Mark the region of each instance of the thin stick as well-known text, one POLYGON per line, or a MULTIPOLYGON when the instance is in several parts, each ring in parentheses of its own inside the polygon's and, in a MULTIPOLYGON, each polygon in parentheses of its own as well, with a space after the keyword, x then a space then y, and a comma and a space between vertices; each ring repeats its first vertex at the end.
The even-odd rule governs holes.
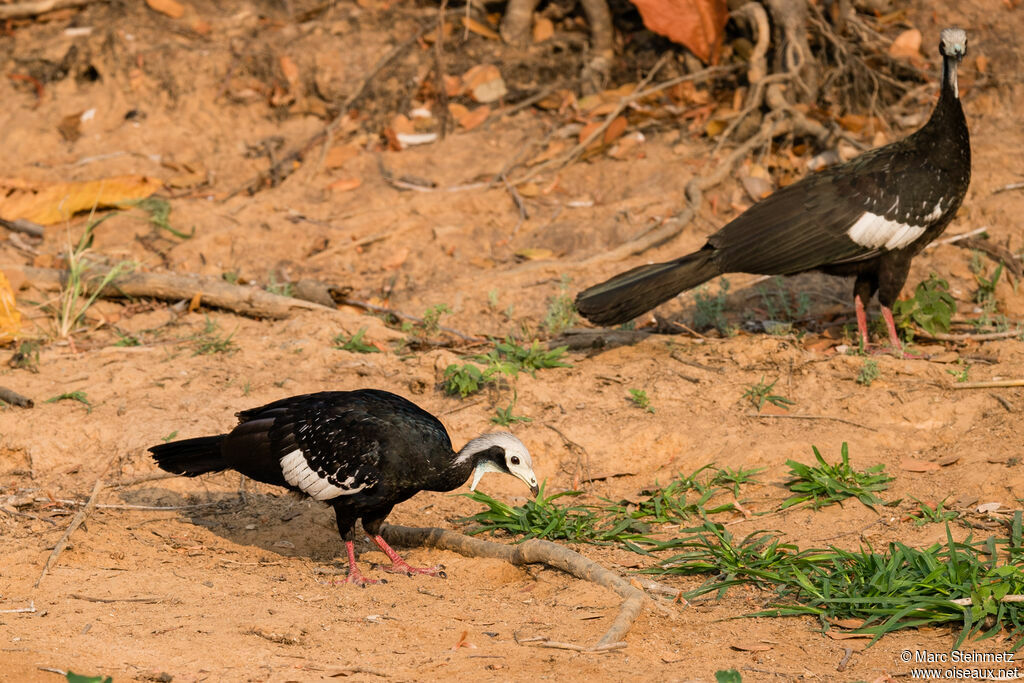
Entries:
POLYGON ((31 17, 60 9, 80 7, 92 3, 106 0, 35 0, 27 2, 0 5, 0 19, 15 19, 31 17))
POLYGON ((81 595, 82 594, 71 593, 69 597, 85 601, 101 603, 115 603, 119 602, 142 603, 150 604, 162 602, 163 598, 156 596, 146 596, 122 598, 105 598, 81 595))
POLYGON ((1024 188, 1024 182, 1015 182, 1003 186, 993 190, 992 194, 996 194, 1008 191, 1024 188))
POLYGON ((1011 413, 1015 412, 1014 408, 1012 403, 1003 397, 999 395, 994 392, 990 392, 990 396, 991 396, 995 399, 1003 406, 1006 411, 1011 413))
POLYGON ((122 482, 111 482, 106 484, 105 488, 123 488, 133 486, 142 483, 144 483, 179 477, 180 475, 169 473, 157 473, 122 482))
POLYGON ((30 600, 30 603, 28 607, 12 609, 8 609, 0 610, 0 613, 8 614, 17 613, 35 613, 37 610, 34 605, 34 601, 30 600))
MULTIPOLYGON (((1002 597, 998 602, 1011 603, 1017 603, 1024 602, 1024 595, 1020 594, 1009 594, 1002 597)), ((953 599, 949 602, 963 606, 975 604, 972 598, 961 598, 957 599, 953 599)))
MULTIPOLYGON (((141 510, 150 511, 179 510, 200 508, 221 505, 215 502, 213 503, 205 503, 171 506, 155 506, 124 504, 96 504, 92 506, 99 509, 141 510)), ((67 505, 74 505, 79 506, 88 504, 80 501, 68 499, 55 499, 55 502, 67 505)), ((106 489, 109 485, 103 487, 106 489)))
MULTIPOLYGON (((41 238, 45 235, 43 226, 24 219, 18 219, 11 222, 0 217, 0 226, 17 233, 23 233, 34 237, 41 238)), ((0 13, 7 7, 11 7, 8 5, 0 5, 0 13)))
MULTIPOLYGON (((84 508, 76 514, 71 523, 48 557, 40 574, 33 587, 38 588, 41 582, 48 572, 50 567, 57 559, 66 546, 71 535, 85 520, 95 507, 97 496, 103 488, 103 476, 102 473, 95 483, 91 494, 84 508)), ((108 468, 104 467, 104 474, 108 468)))
POLYGON ((926 250, 936 248, 936 247, 948 244, 952 244, 959 241, 985 232, 989 229, 987 225, 974 230, 945 238, 941 240, 930 242, 925 248, 926 250))
POLYGON ((393 544, 431 547, 451 550, 470 557, 484 557, 502 559, 514 565, 541 563, 564 571, 577 578, 595 583, 615 591, 623 600, 614 621, 595 646, 585 651, 598 651, 622 647, 620 643, 642 611, 647 599, 644 593, 622 577, 575 552, 553 542, 537 539, 531 539, 513 546, 496 543, 437 528, 414 528, 401 526, 385 525, 381 532, 387 542, 393 544))
POLYGON ((862 428, 870 431, 877 432, 878 430, 856 422, 833 416, 807 415, 805 414, 781 415, 753 413, 748 413, 747 417, 754 417, 764 419, 769 419, 773 418, 782 419, 822 420, 834 421, 862 428))
POLYGON ((974 389, 997 388, 1020 387, 1024 387, 1024 379, 1011 379, 1007 380, 1000 380, 984 381, 956 383, 948 387, 955 390, 974 389))
POLYGON ((977 341, 991 341, 1011 338, 1024 335, 1024 330, 1020 329, 987 333, 975 333, 953 334, 938 332, 927 332, 923 330, 914 330, 915 337, 940 341, 956 342, 977 341))

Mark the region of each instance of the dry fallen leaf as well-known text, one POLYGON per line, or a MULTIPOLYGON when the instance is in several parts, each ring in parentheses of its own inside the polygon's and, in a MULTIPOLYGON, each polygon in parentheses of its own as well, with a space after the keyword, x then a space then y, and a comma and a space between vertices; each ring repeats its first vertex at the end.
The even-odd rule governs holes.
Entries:
POLYGON ((410 251, 408 247, 402 247, 392 252, 392 254, 380 264, 386 269, 396 269, 405 263, 409 255, 410 251))
POLYGON ((688 48, 693 54, 706 63, 717 63, 721 46, 724 39, 724 31, 728 18, 728 9, 726 0, 631 0, 637 7, 645 25, 648 29, 688 48))
POLYGON ((455 116, 456 121, 466 130, 470 130, 480 125, 486 120, 490 113, 490 107, 487 105, 481 105, 475 109, 466 111, 460 115, 455 116))
POLYGON ((995 502, 991 502, 987 503, 981 504, 976 507, 976 512, 983 514, 993 512, 998 512, 1002 507, 1001 503, 995 502))
POLYGON ((288 55, 281 55, 279 59, 280 66, 283 74, 288 83, 290 88, 294 89, 299 80, 300 74, 298 66, 295 63, 288 55))
POLYGON ((826 621, 835 626, 846 629, 856 629, 862 627, 865 622, 863 619, 851 618, 838 619, 830 618, 826 618, 826 621))
POLYGON ((982 74, 986 74, 988 70, 989 59, 984 55, 978 55, 975 60, 977 70, 982 74))
POLYGON ((915 460, 910 458, 906 458, 900 462, 900 468, 909 472, 930 472, 940 469, 940 465, 935 462, 915 460))
POLYGON ((353 190, 361 186, 362 182, 360 178, 354 177, 350 177, 346 178, 341 178, 332 182, 327 185, 327 190, 338 192, 345 192, 353 190))
POLYGON ((498 41, 502 40, 501 39, 500 35, 490 27, 470 17, 462 17, 462 21, 466 29, 483 37, 498 41))
POLYGON ((21 316, 15 304, 15 295, 12 287, 4 273, 0 270, 0 345, 10 342, 17 338, 21 328, 21 316))
POLYGON ((895 38, 888 51, 891 56, 899 58, 915 58, 920 56, 920 50, 922 42, 922 34, 918 29, 912 28, 905 31, 895 38))
POLYGON ((146 4, 152 9, 175 19, 181 18, 185 11, 184 6, 179 3, 175 0, 146 0, 146 4))
POLYGON ((325 158, 324 164, 326 169, 335 169, 340 167, 359 154, 360 150, 356 145, 343 145, 332 147, 328 152, 325 158))
POLYGON ((492 64, 483 64, 472 67, 463 74, 462 79, 466 91, 476 102, 487 103, 498 100, 507 93, 507 89, 498 67, 492 64))
POLYGON ((531 261, 552 259, 554 257, 554 253, 552 250, 544 248, 524 248, 515 252, 515 255, 520 258, 531 261))
POLYGON ((763 652, 773 649, 771 645, 759 643, 742 643, 738 644, 734 643, 735 644, 730 644, 730 648, 738 651, 747 652, 763 652))
POLYGON ((25 192, 15 192, 5 198, 0 199, 0 214, 9 220, 24 219, 43 225, 50 225, 67 220, 76 212, 119 205, 131 200, 146 198, 162 187, 162 181, 144 176, 117 176, 99 180, 58 183, 25 192))
POLYGON ((554 33, 554 24, 550 19, 538 15, 534 22, 532 32, 532 39, 534 43, 541 43, 553 37, 554 33))

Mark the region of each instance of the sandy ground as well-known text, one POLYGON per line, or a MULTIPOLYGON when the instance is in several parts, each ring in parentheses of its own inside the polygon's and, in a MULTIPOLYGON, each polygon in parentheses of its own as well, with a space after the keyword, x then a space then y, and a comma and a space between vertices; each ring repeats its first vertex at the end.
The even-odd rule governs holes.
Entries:
MULTIPOLYGON (((188 437, 228 430, 238 410, 307 391, 375 387, 403 394, 442 418, 457 446, 492 426, 488 419, 511 399, 508 388, 460 400, 439 390, 442 369, 473 349, 442 333, 408 351, 393 345, 408 335, 353 307, 262 321, 200 307, 102 301, 94 307, 87 331, 42 345, 35 371, 3 367, 0 384, 36 399, 35 408, 0 411, 0 681, 57 681, 39 666, 110 675, 116 680, 303 681, 342 675, 357 680, 497 679, 713 680, 716 669, 741 668, 746 680, 884 680, 909 674, 902 650, 948 651, 954 636, 947 628, 901 632, 853 655, 838 673, 848 642, 829 639, 812 619, 730 619, 762 607, 769 596, 742 588, 688 607, 648 608, 634 625, 625 649, 596 656, 517 643, 534 636, 589 645, 599 639, 619 607, 616 595, 556 571, 415 548, 404 550, 413 563, 446 565, 448 579, 399 577, 365 590, 330 582, 346 564, 330 508, 249 481, 242 500, 238 474, 148 481, 99 493, 101 505, 159 506, 164 510, 96 509, 37 587, 42 565, 79 507, 98 481, 132 481, 157 473, 145 449, 169 436, 188 437), (363 328, 387 353, 361 354, 334 349, 333 337, 363 328), (229 353, 197 354, 197 338, 212 326, 235 345, 229 353), (92 405, 46 398, 82 391, 92 405), (115 346, 125 334, 140 339, 140 346, 115 346)), ((153 227, 138 210, 117 215, 98 227, 93 250, 111 259, 134 259, 146 270, 224 275, 261 285, 312 278, 352 291, 351 297, 415 315, 442 302, 452 309, 441 323, 473 336, 538 335, 551 298, 632 266, 675 256, 697 245, 747 200, 733 180, 714 191, 714 206, 669 243, 626 260, 584 262, 633 237, 682 205, 685 182, 710 166, 709 143, 666 127, 650 130, 640 148, 622 160, 602 156, 541 177, 524 223, 504 188, 404 192, 385 182, 378 165, 449 188, 498 171, 551 128, 554 114, 530 108, 435 144, 399 152, 362 152, 377 135, 376 115, 409 110, 408 76, 430 70, 431 49, 415 47, 375 85, 362 119, 333 143, 357 150, 336 169, 314 157, 274 189, 226 196, 268 166, 266 158, 246 152, 277 135, 291 148, 322 128, 323 103, 314 91, 342 100, 384 53, 433 15, 429 7, 396 12, 372 3, 342 3, 314 21, 295 23, 274 6, 196 2, 175 21, 137 5, 97 6, 24 27, 0 39, 0 63, 7 74, 59 62, 76 45, 68 75, 46 83, 42 100, 24 82, 0 79, 0 125, 6 177, 34 183, 141 174, 166 182, 175 229, 196 234, 185 241, 153 227), (301 74, 291 102, 270 107, 264 90, 286 54, 301 74), (73 143, 57 131, 62 118, 95 108, 73 143), (328 189, 348 178, 362 181, 355 190, 328 189), (90 35, 68 36, 68 25, 93 27, 90 35)), ((786 496, 787 458, 810 462, 812 444, 833 461, 846 441, 856 468, 882 463, 896 477, 885 497, 904 502, 879 514, 857 503, 815 511, 796 509, 761 520, 724 515, 737 536, 768 526, 802 547, 882 548, 895 539, 921 548, 945 538, 942 525, 913 525, 914 500, 941 501, 976 521, 979 502, 1020 508, 1022 388, 955 392, 952 374, 969 365, 970 380, 1024 377, 1024 351, 1019 340, 924 346, 932 361, 877 357, 881 377, 868 387, 854 381, 864 361, 824 342, 823 323, 853 321, 848 282, 806 274, 782 283, 789 296, 808 295, 807 337, 743 332, 725 339, 653 334, 631 344, 570 353, 571 367, 518 378, 516 412, 533 420, 511 428, 526 443, 549 490, 563 490, 590 476, 589 494, 622 499, 701 466, 764 468, 758 483, 742 488, 742 504, 751 512, 772 511, 786 496), (756 416, 742 394, 764 377, 795 402, 786 417, 756 416), (647 391, 654 414, 628 402, 630 388, 647 391), (907 460, 947 463, 936 471, 910 472, 907 460), (557 432, 586 449, 580 457, 557 432)), ((1021 249, 1024 191, 994 192, 1021 177, 1021 10, 971 3, 949 12, 922 1, 908 15, 929 41, 944 24, 970 28, 972 54, 989 58, 984 73, 969 59, 960 81, 973 138, 974 176, 965 204, 947 235, 987 226, 993 240, 1021 249)), ((966 316, 976 287, 967 250, 944 244, 916 259, 907 290, 933 272, 949 280, 966 316)), ((456 520, 480 509, 462 496, 424 493, 394 510, 393 523, 463 528, 456 520)), ((0 268, 48 265, 85 226, 79 219, 48 228, 34 255, 6 240, 0 244, 0 268)), ((766 317, 756 277, 732 275, 726 315, 736 324, 766 317)), ((626 551, 571 545, 586 556, 624 573, 651 563, 626 551)), ((36 305, 54 294, 27 287, 17 294, 30 330, 48 331, 51 319, 36 305)), ((1003 279, 997 290, 999 308, 1011 321, 1024 319, 1024 296, 1003 279)), ((509 502, 524 500, 520 482, 491 475, 482 489, 509 502)), ((661 307, 658 314, 690 324, 695 302, 689 293, 661 307)), ((497 43, 473 36, 473 59, 501 60, 497 43)), ((360 546, 365 571, 386 558, 367 542, 360 546)), ((1007 642, 995 639, 966 646, 985 653, 1006 650, 1007 642)), ((695 588, 700 580, 666 579, 673 587, 695 588)), ((934 90, 919 101, 927 113, 934 90)))

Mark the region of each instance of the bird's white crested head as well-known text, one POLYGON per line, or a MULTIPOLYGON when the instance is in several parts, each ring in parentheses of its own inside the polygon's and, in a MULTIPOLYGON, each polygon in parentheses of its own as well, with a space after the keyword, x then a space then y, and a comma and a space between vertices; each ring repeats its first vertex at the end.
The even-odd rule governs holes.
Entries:
POLYGON ((474 490, 485 472, 499 472, 512 475, 527 484, 535 496, 539 490, 530 454, 525 445, 515 436, 506 432, 494 432, 477 437, 465 445, 459 453, 456 462, 472 461, 476 463, 470 489, 474 490))
POLYGON ((940 52, 943 56, 954 58, 959 62, 966 55, 967 49, 967 34, 963 29, 957 28, 946 28, 940 32, 940 52))

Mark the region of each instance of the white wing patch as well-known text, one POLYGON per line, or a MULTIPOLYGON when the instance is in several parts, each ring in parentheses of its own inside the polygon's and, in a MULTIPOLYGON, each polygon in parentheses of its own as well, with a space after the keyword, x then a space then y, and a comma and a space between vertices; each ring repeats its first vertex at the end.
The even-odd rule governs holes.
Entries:
MULTIPOLYGON (((345 488, 332 484, 326 475, 322 475, 310 468, 302 451, 297 449, 281 457, 280 462, 283 476, 288 483, 298 488, 316 500, 328 500, 339 496, 355 494, 367 487, 365 483, 357 487, 345 488)), ((347 486, 355 483, 354 477, 350 477, 340 484, 347 486)))
POLYGON ((910 225, 891 220, 870 212, 865 212, 849 229, 847 233, 851 240, 866 248, 875 248, 882 247, 889 250, 900 249, 910 244, 924 233, 925 226, 910 225))

